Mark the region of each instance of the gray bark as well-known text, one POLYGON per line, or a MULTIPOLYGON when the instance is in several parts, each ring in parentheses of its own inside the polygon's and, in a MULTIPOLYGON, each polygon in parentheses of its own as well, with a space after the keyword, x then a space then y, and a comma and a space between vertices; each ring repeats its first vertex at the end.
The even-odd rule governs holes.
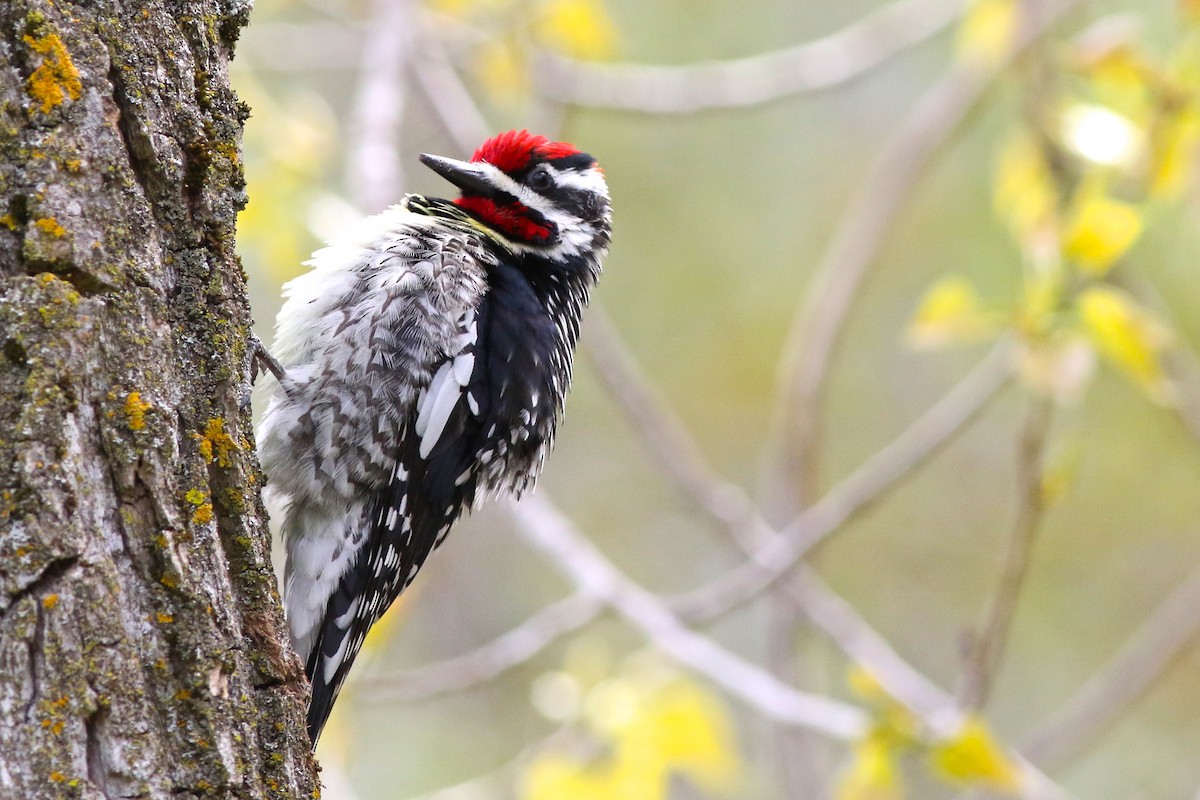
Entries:
POLYGON ((317 779, 302 721, 306 689, 300 663, 289 647, 279 603, 244 397, 249 317, 243 273, 234 250, 235 215, 244 202, 239 140, 245 113, 229 86, 226 66, 250 3, 233 0, 82 1, 6 0, 0 4, 0 798, 313 797, 317 779))

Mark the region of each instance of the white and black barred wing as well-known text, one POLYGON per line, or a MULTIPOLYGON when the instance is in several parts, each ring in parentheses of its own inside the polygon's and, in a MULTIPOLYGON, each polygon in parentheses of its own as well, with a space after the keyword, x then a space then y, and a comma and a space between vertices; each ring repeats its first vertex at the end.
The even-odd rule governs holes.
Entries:
POLYGON ((409 585, 434 548, 439 545, 464 508, 469 508, 474 499, 474 453, 466 429, 478 427, 478 406, 467 390, 476 365, 476 329, 474 312, 468 312, 460 319, 460 332, 454 341, 454 351, 437 364, 427 388, 423 389, 402 428, 390 480, 373 495, 365 517, 366 541, 352 566, 345 570, 327 605, 323 623, 306 665, 313 692, 308 715, 309 732, 315 742, 369 629, 409 585))

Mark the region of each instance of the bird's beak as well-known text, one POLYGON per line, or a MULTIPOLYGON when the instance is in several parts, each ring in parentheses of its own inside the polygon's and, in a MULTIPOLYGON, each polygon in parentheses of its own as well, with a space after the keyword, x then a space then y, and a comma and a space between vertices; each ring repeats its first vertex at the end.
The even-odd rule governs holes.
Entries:
POLYGON ((419 158, 421 162, 446 179, 467 194, 489 197, 496 193, 496 187, 487 179, 488 175, 485 169, 479 163, 465 162, 429 154, 420 154, 419 158))

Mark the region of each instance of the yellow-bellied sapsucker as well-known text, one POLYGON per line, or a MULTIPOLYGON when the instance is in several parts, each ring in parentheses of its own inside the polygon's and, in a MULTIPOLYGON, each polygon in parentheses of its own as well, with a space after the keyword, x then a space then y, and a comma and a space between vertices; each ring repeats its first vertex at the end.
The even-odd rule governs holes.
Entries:
POLYGON ((571 146, 515 130, 485 141, 469 163, 422 154, 421 161, 462 190, 457 201, 411 195, 312 256, 309 271, 285 286, 286 301, 278 316, 273 371, 278 379, 257 431, 257 444, 274 506, 285 508, 281 526, 287 556, 283 593, 291 634, 313 686, 307 721, 314 745, 366 633, 408 584, 463 511, 489 494, 519 494, 534 482, 552 442, 568 386, 580 319, 610 241, 611 205, 604 176, 593 158, 571 146))

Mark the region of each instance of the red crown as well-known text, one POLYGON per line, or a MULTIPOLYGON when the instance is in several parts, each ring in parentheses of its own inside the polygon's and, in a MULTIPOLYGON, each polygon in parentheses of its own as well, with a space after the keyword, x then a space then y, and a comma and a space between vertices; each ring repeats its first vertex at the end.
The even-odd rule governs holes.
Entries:
POLYGON ((525 130, 515 130, 500 134, 484 142, 477 150, 471 160, 477 162, 487 162, 506 172, 511 172, 523 169, 535 157, 551 160, 579 154, 579 150, 569 143, 549 141, 546 137, 532 134, 525 130))

